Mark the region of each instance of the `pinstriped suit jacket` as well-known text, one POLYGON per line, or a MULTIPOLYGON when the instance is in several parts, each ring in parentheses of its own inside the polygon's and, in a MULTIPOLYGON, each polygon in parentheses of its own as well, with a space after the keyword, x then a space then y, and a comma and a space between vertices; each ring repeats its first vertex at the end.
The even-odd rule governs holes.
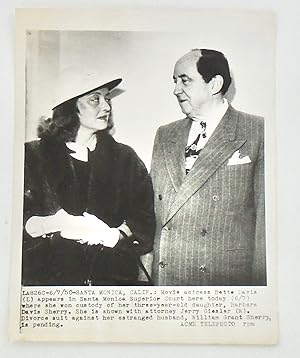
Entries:
POLYGON ((191 123, 189 119, 180 120, 161 127, 157 131, 154 145, 151 170, 155 194, 155 208, 157 224, 153 254, 154 254, 152 273, 155 284, 160 285, 266 285, 264 197, 264 127, 262 118, 237 111, 230 106, 200 154, 188 175, 185 174, 185 147, 191 123), (241 158, 249 157, 251 162, 238 161, 233 165, 228 165, 230 157, 238 150, 241 158))

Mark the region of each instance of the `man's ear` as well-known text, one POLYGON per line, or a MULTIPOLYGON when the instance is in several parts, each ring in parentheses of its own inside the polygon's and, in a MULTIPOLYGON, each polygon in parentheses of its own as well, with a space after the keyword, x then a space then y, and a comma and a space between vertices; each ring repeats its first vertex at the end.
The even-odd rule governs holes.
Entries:
POLYGON ((220 93, 221 90, 223 85, 224 81, 223 77, 221 75, 217 75, 211 79, 210 84, 211 82, 211 87, 212 95, 216 95, 216 94, 220 93))

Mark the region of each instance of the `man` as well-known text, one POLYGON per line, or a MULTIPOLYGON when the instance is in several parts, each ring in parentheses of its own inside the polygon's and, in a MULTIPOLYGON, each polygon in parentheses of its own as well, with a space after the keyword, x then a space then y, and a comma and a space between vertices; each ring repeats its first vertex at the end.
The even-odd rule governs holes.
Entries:
POLYGON ((231 81, 228 63, 223 53, 213 50, 195 49, 180 58, 175 65, 173 78, 175 83, 174 94, 177 98, 180 107, 186 118, 160 127, 157 132, 154 145, 151 170, 155 193, 155 207, 157 222, 152 273, 155 285, 266 285, 264 209, 264 130, 262 118, 235 110, 224 97, 231 81))

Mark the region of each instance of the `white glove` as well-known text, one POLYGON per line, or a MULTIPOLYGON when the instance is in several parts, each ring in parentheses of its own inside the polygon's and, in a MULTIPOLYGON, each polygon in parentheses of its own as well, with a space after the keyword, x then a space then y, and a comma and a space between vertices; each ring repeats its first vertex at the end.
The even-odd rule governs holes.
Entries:
POLYGON ((67 239, 75 240, 82 244, 95 245, 101 245, 112 248, 116 245, 119 240, 120 233, 118 229, 114 228, 110 228, 107 224, 100 219, 93 215, 86 213, 83 214, 84 224, 83 226, 80 222, 81 227, 76 229, 70 228, 72 229, 67 228, 61 231, 61 236, 67 239))
POLYGON ((69 239, 77 241, 81 244, 94 245, 98 245, 100 244, 104 246, 112 248, 118 243, 120 234, 119 230, 115 228, 110 228, 100 231, 94 230, 90 230, 83 233, 79 233, 75 231, 71 231, 66 230, 61 232, 61 236, 66 239, 69 239))
POLYGON ((34 238, 46 235, 47 234, 60 231, 63 238, 78 241, 81 243, 86 243, 89 245, 96 245, 101 244, 107 247, 113 248, 119 240, 120 231, 115 228, 110 228, 105 222, 93 215, 86 213, 81 216, 76 216, 68 214, 65 210, 61 209, 54 215, 44 216, 34 216, 28 219, 25 225, 25 230, 30 236, 34 238))
POLYGON ((54 215, 44 216, 33 216, 28 219, 25 225, 25 229, 28 234, 32 237, 36 238, 50 233, 56 232, 61 230, 62 223, 66 221, 70 216, 65 210, 61 209, 54 215))
POLYGON ((89 228, 93 228, 94 230, 98 230, 100 231, 105 230, 110 228, 106 223, 94 215, 85 212, 84 211, 83 216, 85 219, 86 223, 89 228))
MULTIPOLYGON (((56 214, 42 217, 43 216, 34 216, 28 219, 25 225, 25 229, 29 235, 33 237, 37 237, 45 235, 51 233, 61 231, 80 233, 87 231, 91 227, 91 222, 86 220, 85 216, 76 216, 68 214, 64 209, 60 209, 56 214)), ((102 228, 109 227, 99 219, 97 220, 102 223, 103 223, 102 228)), ((98 225, 99 228, 99 222, 98 225)))

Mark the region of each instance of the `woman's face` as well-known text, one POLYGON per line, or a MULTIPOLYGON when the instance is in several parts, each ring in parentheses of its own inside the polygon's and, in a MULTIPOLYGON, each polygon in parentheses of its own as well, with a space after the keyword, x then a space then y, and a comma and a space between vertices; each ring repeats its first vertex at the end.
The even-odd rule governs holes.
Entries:
POLYGON ((108 121, 111 109, 107 96, 109 91, 105 88, 102 88, 81 97, 77 101, 77 105, 79 112, 79 118, 81 126, 94 132, 106 129, 108 125, 108 121))

